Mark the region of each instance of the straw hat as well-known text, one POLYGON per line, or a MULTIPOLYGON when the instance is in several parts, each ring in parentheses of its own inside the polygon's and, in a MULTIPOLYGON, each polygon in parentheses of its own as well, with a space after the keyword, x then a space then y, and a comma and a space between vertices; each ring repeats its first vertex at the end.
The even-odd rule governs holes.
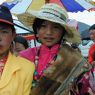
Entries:
POLYGON ((48 4, 43 5, 39 11, 35 11, 31 10, 24 13, 18 15, 18 19, 27 27, 30 29, 32 29, 32 26, 35 19, 36 18, 42 19, 57 23, 64 27, 65 28, 67 32, 64 36, 64 40, 65 38, 68 42, 73 43, 80 43, 81 41, 80 35, 78 31, 73 27, 67 24, 68 16, 67 11, 62 7, 56 4, 52 3, 48 3, 48 4))

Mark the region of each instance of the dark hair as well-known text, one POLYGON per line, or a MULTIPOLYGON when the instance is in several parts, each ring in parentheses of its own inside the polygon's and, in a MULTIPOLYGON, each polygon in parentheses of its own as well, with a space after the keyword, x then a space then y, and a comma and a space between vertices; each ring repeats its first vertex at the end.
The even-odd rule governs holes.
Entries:
POLYGON ((10 27, 12 30, 12 32, 15 32, 15 28, 14 25, 8 24, 4 22, 0 22, 0 26, 5 27, 3 26, 10 27))
POLYGON ((95 28, 95 24, 94 24, 89 28, 89 32, 91 30, 94 30, 95 28))
POLYGON ((16 31, 14 26, 12 25, 10 25, 13 33, 14 32, 16 31))
POLYGON ((23 37, 21 36, 16 36, 14 40, 16 42, 18 42, 24 45, 25 49, 27 49, 29 47, 28 44, 27 40, 23 37))
POLYGON ((39 41, 36 35, 37 35, 37 30, 40 29, 40 28, 42 24, 45 20, 40 19, 36 18, 34 21, 33 25, 33 29, 36 40, 39 42, 39 41))
MULTIPOLYGON (((39 30, 40 29, 43 22, 47 20, 40 19, 38 18, 37 17, 34 21, 33 25, 33 29, 35 36, 36 39, 39 43, 39 41, 36 35, 37 35, 37 30, 39 30)), ((65 32, 63 32, 61 40, 62 40, 62 39, 66 32, 65 28, 63 26, 63 31, 65 32)))

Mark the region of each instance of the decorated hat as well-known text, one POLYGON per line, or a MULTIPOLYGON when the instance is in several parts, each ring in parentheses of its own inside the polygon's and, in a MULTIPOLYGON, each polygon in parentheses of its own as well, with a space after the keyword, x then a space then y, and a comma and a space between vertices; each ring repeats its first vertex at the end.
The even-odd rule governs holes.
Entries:
POLYGON ((44 5, 37 11, 35 11, 31 10, 24 13, 18 15, 18 19, 27 27, 30 29, 32 29, 32 26, 34 22, 35 18, 37 18, 50 21, 56 23, 60 24, 63 28, 64 27, 67 32, 65 33, 64 38, 65 39, 69 42, 72 43, 80 43, 81 41, 80 35, 76 28, 72 26, 71 26, 67 23, 68 17, 67 11, 65 10, 66 9, 56 4, 52 3, 49 3, 44 5))

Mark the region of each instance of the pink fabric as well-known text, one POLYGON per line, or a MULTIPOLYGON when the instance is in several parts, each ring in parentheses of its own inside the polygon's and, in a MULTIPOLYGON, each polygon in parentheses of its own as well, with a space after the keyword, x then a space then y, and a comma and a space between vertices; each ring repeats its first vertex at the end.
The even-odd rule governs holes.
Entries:
MULTIPOLYGON (((54 55, 58 53, 59 44, 58 46, 58 44, 54 46, 50 49, 47 47, 43 45, 40 46, 40 51, 39 58, 37 71, 40 76, 41 74, 41 73, 44 69, 47 63, 51 61, 53 59, 54 55)), ((36 54, 36 49, 38 48, 33 47, 35 48, 30 48, 22 52, 20 52, 20 56, 21 56, 28 59, 29 60, 33 62, 34 62, 36 54)))

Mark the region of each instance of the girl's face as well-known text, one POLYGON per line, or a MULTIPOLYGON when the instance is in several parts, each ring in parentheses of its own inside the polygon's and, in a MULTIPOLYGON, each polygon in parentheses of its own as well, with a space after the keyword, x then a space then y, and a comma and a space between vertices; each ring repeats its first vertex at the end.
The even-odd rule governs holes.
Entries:
POLYGON ((93 40, 95 43, 95 29, 91 30, 89 32, 91 40, 93 40))
POLYGON ((39 30, 38 28, 38 32, 37 36, 40 42, 45 45, 48 46, 52 46, 59 42, 62 36, 63 36, 63 31, 64 33, 63 28, 63 27, 56 23, 55 23, 48 21, 44 21, 41 26, 39 30))
POLYGON ((10 48, 10 47, 15 35, 15 33, 13 33, 11 27, 5 24, 1 25, 3 24, 0 24, 0 57, 7 53, 7 52, 10 48))

